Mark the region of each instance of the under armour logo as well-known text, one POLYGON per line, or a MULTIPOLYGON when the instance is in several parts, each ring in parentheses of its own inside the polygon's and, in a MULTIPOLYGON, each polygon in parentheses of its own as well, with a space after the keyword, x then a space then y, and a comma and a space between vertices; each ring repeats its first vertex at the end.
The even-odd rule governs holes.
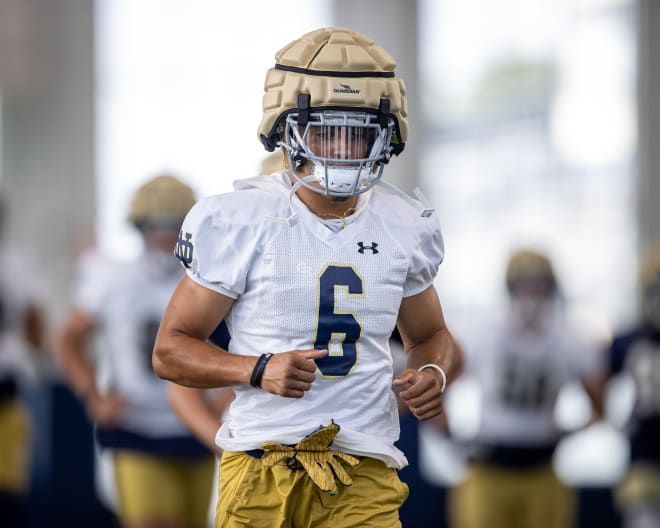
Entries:
POLYGON ((177 259, 179 259, 186 268, 190 268, 192 262, 193 256, 193 245, 191 241, 192 235, 191 233, 183 233, 183 231, 180 231, 174 253, 177 259))
POLYGON ((358 251, 360 254, 364 254, 365 250, 371 250, 373 255, 374 254, 378 254, 378 250, 376 249, 379 245, 375 242, 371 242, 373 243, 369 246, 365 246, 363 242, 357 242, 359 248, 358 251))

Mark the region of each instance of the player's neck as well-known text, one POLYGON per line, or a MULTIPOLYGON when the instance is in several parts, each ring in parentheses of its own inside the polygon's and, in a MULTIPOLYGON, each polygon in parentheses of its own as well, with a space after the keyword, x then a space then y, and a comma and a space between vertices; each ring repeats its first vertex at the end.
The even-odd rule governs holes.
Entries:
POLYGON ((348 198, 336 199, 332 199, 328 198, 308 189, 302 188, 297 191, 298 196, 311 212, 324 219, 333 218, 345 218, 355 212, 355 207, 357 203, 357 196, 353 196, 348 198))

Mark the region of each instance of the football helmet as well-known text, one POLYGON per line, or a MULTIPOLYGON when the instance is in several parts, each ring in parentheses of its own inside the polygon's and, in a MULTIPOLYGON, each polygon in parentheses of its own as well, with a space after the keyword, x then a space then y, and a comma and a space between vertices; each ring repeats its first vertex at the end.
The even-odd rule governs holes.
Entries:
POLYGON ((141 230, 150 224, 156 224, 166 228, 169 223, 177 232, 184 217, 196 202, 196 198, 193 189, 170 174, 164 174, 155 177, 142 185, 136 190, 129 207, 128 220, 141 230))
POLYGON ((285 150, 293 176, 303 185, 319 193, 335 197, 344 197, 359 194, 371 188, 381 178, 384 164, 404 150, 408 132, 406 92, 404 82, 395 76, 395 61, 386 51, 367 36, 348 29, 331 27, 313 31, 290 43, 275 54, 276 65, 267 72, 263 102, 263 117, 257 134, 268 152, 280 147, 285 150), (309 159, 312 163, 310 173, 300 176, 297 169, 309 159))
POLYGON ((640 280, 642 292, 642 313, 647 322, 657 329, 660 329, 660 251, 656 250, 648 253, 642 260, 640 267, 640 280))
POLYGON ((261 162, 259 170, 259 174, 264 175, 268 175, 281 170, 284 168, 284 154, 281 150, 277 150, 267 155, 261 162))
POLYGON ((548 285, 550 292, 554 294, 557 289, 557 279, 550 259, 542 253, 531 249, 521 249, 512 253, 509 259, 506 270, 506 285, 510 294, 514 293, 517 283, 522 280, 536 280, 544 282, 548 285))
POLYGON ((644 290, 655 284, 660 284, 660 250, 656 250, 648 253, 643 259, 640 266, 640 279, 641 285, 644 290))

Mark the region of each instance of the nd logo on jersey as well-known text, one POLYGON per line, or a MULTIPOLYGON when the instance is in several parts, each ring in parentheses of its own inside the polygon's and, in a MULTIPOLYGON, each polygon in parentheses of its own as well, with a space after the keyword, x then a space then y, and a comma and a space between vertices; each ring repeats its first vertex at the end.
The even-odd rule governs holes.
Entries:
POLYGON ((186 268, 190 268, 192 262, 193 256, 193 245, 191 241, 192 235, 191 233, 185 233, 182 231, 180 231, 174 253, 177 259, 181 261, 186 268))

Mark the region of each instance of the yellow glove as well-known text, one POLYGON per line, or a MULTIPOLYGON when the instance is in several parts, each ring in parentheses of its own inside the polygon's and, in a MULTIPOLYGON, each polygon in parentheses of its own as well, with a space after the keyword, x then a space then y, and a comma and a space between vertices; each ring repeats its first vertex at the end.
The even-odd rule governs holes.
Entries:
POLYGON ((298 462, 305 470, 315 484, 322 490, 334 495, 337 491, 336 478, 344 485, 352 485, 352 480, 342 465, 341 460, 352 466, 358 465, 359 459, 341 452, 328 449, 340 428, 332 419, 329 425, 321 428, 307 436, 294 446, 288 446, 273 442, 266 442, 262 446, 265 452, 261 460, 266 467, 272 467, 284 459, 291 468, 291 463, 298 462))

